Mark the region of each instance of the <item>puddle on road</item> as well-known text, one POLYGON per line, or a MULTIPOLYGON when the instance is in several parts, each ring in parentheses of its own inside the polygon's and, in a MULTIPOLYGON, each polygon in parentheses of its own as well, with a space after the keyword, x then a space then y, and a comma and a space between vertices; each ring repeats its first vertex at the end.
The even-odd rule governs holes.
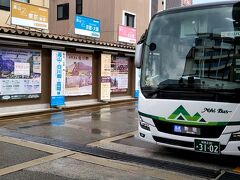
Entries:
POLYGON ((101 134, 101 130, 99 129, 98 129, 95 128, 90 131, 94 134, 101 134))
POLYGON ((45 126, 63 126, 65 123, 64 113, 57 113, 55 114, 51 114, 51 115, 48 121, 42 122, 40 121, 29 124, 25 126, 20 126, 17 128, 21 129, 25 129, 34 127, 45 126))
POLYGON ((104 129, 93 128, 92 130, 91 128, 91 133, 93 134, 97 134, 102 136, 109 137, 112 135, 111 131, 110 131, 106 129, 102 130, 104 129))
POLYGON ((51 122, 45 122, 43 123, 34 124, 25 126, 20 126, 17 128, 21 129, 25 129, 34 127, 43 126, 47 126, 51 125, 51 122))
MULTIPOLYGON (((79 134, 88 133, 94 135, 98 135, 106 137, 109 137, 113 135, 127 131, 133 126, 134 127, 133 121, 135 122, 135 107, 129 106, 131 107, 123 106, 112 107, 105 107, 102 109, 91 111, 90 110, 78 112, 79 111, 71 111, 67 112, 65 111, 52 114, 48 114, 48 118, 46 118, 42 121, 32 119, 33 121, 26 123, 12 126, 15 130, 17 129, 21 130, 21 132, 37 134, 51 134, 51 136, 55 134, 59 135, 59 130, 65 132, 72 132, 69 134, 79 134), (134 119, 131 121, 127 121, 127 119, 134 119)), ((65 136, 69 136, 67 133, 65 136)))

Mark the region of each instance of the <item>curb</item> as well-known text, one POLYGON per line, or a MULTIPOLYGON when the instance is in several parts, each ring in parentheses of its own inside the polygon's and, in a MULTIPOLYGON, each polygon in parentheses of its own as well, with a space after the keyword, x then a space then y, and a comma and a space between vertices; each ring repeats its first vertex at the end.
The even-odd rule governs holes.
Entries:
POLYGON ((41 115, 45 115, 58 112, 66 112, 66 111, 79 109, 79 110, 88 108, 97 107, 105 105, 111 105, 118 104, 126 102, 135 102, 138 100, 135 98, 130 99, 118 100, 111 101, 107 102, 98 102, 90 104, 82 105, 71 106, 71 107, 66 106, 64 107, 49 108, 33 111, 35 112, 31 111, 19 112, 19 114, 14 114, 4 115, 0 115, 0 123, 1 121, 5 121, 8 119, 13 119, 22 117, 26 117, 33 116, 41 114, 41 115))

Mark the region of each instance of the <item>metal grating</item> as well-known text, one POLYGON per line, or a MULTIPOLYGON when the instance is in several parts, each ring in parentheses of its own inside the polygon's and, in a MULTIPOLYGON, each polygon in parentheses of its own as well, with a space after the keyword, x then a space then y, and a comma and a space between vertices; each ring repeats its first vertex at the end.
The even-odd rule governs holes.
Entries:
POLYGON ((226 172, 217 179, 219 180, 239 180, 240 178, 240 174, 235 173, 231 172, 226 172))
POLYGON ((162 169, 181 173, 189 175, 201 177, 206 178, 215 178, 221 174, 220 170, 213 170, 204 168, 196 167, 178 163, 160 160, 153 159, 131 155, 115 151, 93 147, 88 147, 84 145, 74 144, 54 139, 50 139, 21 133, 15 131, 4 129, 0 129, 0 135, 3 135, 17 138, 35 142, 49 145, 63 148, 74 151, 92 155, 109 159, 112 159, 121 161, 134 163, 148 166, 162 169))

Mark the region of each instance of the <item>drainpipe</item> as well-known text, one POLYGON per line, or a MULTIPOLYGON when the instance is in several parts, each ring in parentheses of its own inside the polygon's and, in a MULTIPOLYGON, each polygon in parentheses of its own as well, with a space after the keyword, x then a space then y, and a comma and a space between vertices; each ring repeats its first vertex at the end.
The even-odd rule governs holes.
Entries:
POLYGON ((151 14, 152 10, 152 0, 149 0, 149 21, 150 23, 152 12, 151 14))

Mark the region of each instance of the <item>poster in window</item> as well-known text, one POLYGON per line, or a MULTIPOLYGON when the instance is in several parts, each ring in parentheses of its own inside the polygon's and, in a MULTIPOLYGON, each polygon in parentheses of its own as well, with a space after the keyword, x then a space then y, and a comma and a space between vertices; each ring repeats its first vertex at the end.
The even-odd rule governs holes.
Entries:
POLYGON ((111 92, 127 92, 128 88, 128 58, 126 57, 115 57, 117 56, 113 57, 111 64, 111 92))
POLYGON ((0 100, 19 99, 30 99, 39 98, 41 93, 41 52, 37 50, 22 49, 8 48, 4 48, 0 47, 0 100))
POLYGON ((87 54, 67 53, 66 72, 65 96, 70 96, 87 95, 91 95, 92 93, 92 55, 88 54, 87 54))

